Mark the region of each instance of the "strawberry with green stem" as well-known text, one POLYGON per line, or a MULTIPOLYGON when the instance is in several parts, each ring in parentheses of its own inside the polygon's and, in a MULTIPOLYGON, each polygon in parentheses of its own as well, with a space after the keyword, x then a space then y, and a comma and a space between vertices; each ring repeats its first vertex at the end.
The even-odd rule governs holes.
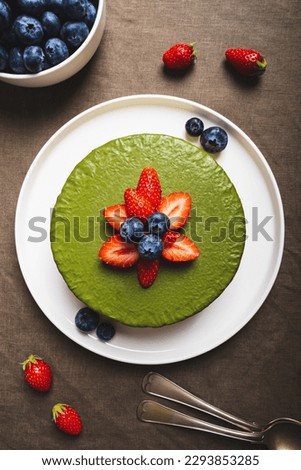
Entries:
POLYGON ((175 70, 182 71, 187 69, 194 64, 196 58, 195 43, 188 44, 184 43, 177 43, 164 52, 162 59, 164 63, 165 67, 171 70, 175 70))
POLYGON ((225 55, 227 60, 231 65, 239 74, 250 77, 261 75, 265 72, 267 66, 267 62, 261 53, 253 49, 241 48, 230 48, 225 51, 225 55))
POLYGON ((82 427, 82 422, 80 416, 76 410, 69 405, 60 403, 53 406, 52 411, 53 420, 56 425, 58 429, 67 434, 75 436, 79 435, 82 431, 83 425, 82 427))
POLYGON ((47 392, 51 388, 52 380, 52 371, 48 363, 46 363, 43 359, 36 355, 31 354, 26 360, 21 363, 24 372, 24 376, 26 381, 30 387, 37 391, 42 392, 47 392))

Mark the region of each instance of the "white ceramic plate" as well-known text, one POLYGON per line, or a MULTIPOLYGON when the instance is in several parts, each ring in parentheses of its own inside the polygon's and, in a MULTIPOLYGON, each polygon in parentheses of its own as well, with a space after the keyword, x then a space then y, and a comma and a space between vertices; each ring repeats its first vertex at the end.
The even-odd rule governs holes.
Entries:
MULTIPOLYGON (((212 110, 199 104, 179 98, 157 95, 138 95, 111 100, 91 108, 75 117, 55 133, 43 147, 33 162, 23 183, 16 210, 15 233, 18 260, 25 280, 30 291, 42 311, 59 330, 80 345, 100 355, 123 362, 141 364, 160 364, 176 362, 200 355, 214 348, 230 338, 250 320, 265 300, 276 278, 282 258, 284 239, 284 219, 281 199, 275 179, 264 157, 248 136, 229 120, 212 110), (163 133, 186 139, 185 121, 195 115, 202 118, 206 127, 220 124, 229 134, 229 144, 217 158, 220 165, 225 169, 235 186, 242 201, 247 221, 247 241, 240 266, 233 280, 220 297, 200 313, 179 323, 157 329, 145 328, 134 328, 116 324, 116 334, 112 340, 106 343, 99 340, 94 334, 83 334, 75 327, 74 316, 82 304, 68 289, 53 260, 49 240, 50 212, 65 181, 76 164, 94 148, 118 137, 139 133, 163 133)), ((199 140, 190 138, 197 146, 199 140)))

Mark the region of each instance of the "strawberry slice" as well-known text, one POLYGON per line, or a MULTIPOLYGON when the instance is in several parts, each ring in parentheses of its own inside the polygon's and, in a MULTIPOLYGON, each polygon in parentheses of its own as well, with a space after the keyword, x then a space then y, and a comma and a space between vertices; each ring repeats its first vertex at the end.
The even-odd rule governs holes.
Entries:
POLYGON ((140 258, 137 265, 137 269, 138 279, 140 283, 143 288, 147 288, 151 286, 156 278, 158 274, 159 270, 159 260, 157 259, 152 260, 144 259, 140 258))
POLYGON ((176 262, 180 262, 191 261, 197 258, 200 253, 198 248, 193 242, 190 238, 181 233, 168 231, 163 237, 164 248, 162 252, 162 257, 169 261, 176 262))
POLYGON ((154 168, 150 167, 145 167, 141 173, 138 183, 137 187, 137 191, 142 195, 146 197, 152 204, 155 207, 160 203, 161 199, 161 186, 159 178, 157 172, 154 168))
POLYGON ((106 240, 99 251, 99 258, 107 264, 118 267, 125 268, 131 267, 137 263, 139 258, 139 254, 135 245, 134 244, 130 244, 124 241, 119 234, 111 236, 108 240, 106 240))
POLYGON ((174 230, 184 226, 189 216, 191 209, 192 202, 191 197, 188 193, 184 192, 174 192, 162 198, 160 203, 157 208, 158 211, 164 213, 170 220, 170 229, 174 230))
POLYGON ((127 188, 124 195, 126 210, 128 217, 136 217, 140 218, 145 219, 154 212, 155 208, 153 204, 144 196, 137 191, 138 190, 131 188, 127 188))
POLYGON ((120 230, 120 227, 122 224, 127 218, 126 208, 125 204, 117 204, 115 205, 106 207, 103 211, 103 215, 108 223, 116 230, 120 230))

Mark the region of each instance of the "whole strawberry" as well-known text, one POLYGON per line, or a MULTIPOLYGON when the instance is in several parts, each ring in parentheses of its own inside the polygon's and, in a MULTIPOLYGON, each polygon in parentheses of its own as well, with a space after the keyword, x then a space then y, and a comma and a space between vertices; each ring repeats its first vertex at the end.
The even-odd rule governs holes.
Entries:
POLYGON ((63 432, 70 435, 79 435, 82 430, 82 422, 80 417, 77 411, 70 406, 66 404, 57 403, 57 404, 53 406, 52 411, 53 419, 57 427, 63 432))
POLYGON ((165 65, 168 69, 177 70, 184 70, 191 66, 194 62, 196 58, 196 53, 194 47, 195 43, 187 44, 180 43, 174 45, 163 54, 162 59, 165 65))
POLYGON ((34 389, 41 392, 46 392, 50 389, 52 382, 52 372, 50 366, 37 355, 30 355, 22 364, 25 379, 30 386, 34 389))
POLYGON ((225 56, 228 61, 237 72, 245 76, 256 76, 261 75, 265 71, 267 66, 267 62, 260 52, 252 49, 238 48, 230 48, 225 51, 225 56))

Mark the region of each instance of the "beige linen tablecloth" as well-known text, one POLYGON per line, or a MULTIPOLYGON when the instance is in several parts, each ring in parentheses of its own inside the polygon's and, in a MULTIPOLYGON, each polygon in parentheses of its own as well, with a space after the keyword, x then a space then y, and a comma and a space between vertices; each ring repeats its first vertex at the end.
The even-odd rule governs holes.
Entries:
MULTIPOLYGON (((212 403, 229 411, 262 422, 283 415, 301 418, 301 386, 300 244, 300 4, 297 0, 259 1, 188 0, 184 2, 135 0, 107 0, 107 23, 102 43, 90 63, 78 74, 64 83, 41 89, 20 88, 0 83, 1 229, 1 312, 0 449, 252 449, 250 444, 195 431, 140 423, 136 417, 136 406, 145 396, 141 390, 141 382, 145 373, 156 370, 212 403), (255 142, 266 158, 277 180, 282 196, 286 221, 286 239, 283 259, 278 277, 268 297, 252 320, 231 339, 206 354, 179 363, 157 366, 131 365, 104 358, 86 350, 69 339, 48 320, 33 299, 20 272, 14 244, 14 221, 17 199, 25 175, 37 153, 54 132, 75 115, 96 104, 121 96, 151 93, 173 95, 196 101, 217 111, 235 123, 255 142), (255 48, 263 52, 268 60, 268 70, 260 80, 249 82, 238 78, 224 65, 224 50, 234 46, 255 48), (173 42, 197 42, 198 61, 190 72, 180 77, 163 73, 161 55, 173 42), (20 363, 31 353, 39 354, 51 363, 54 375, 53 387, 48 394, 37 394, 24 383, 20 363), (59 432, 51 421, 51 406, 58 401, 72 404, 81 414, 85 429, 79 438, 73 439, 59 432)), ((257 259, 259 271, 262 262, 257 259)))

